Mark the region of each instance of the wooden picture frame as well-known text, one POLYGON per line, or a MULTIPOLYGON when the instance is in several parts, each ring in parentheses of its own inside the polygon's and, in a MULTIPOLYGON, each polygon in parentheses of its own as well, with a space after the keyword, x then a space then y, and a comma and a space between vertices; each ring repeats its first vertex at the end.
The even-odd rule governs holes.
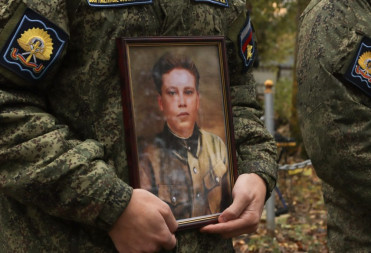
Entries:
POLYGON ((169 204, 179 225, 179 229, 199 227, 216 222, 221 212, 232 203, 231 193, 237 174, 232 117, 229 90, 228 72, 224 37, 214 36, 210 37, 156 37, 134 38, 117 38, 119 64, 122 86, 123 115, 128 163, 130 170, 130 184, 135 188, 147 189, 169 204))

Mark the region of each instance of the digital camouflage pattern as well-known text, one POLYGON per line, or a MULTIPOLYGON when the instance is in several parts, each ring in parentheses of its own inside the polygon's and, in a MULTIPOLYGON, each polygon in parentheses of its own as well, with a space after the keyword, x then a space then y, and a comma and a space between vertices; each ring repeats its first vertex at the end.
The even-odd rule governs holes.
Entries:
MULTIPOLYGON (((27 83, 1 67, 0 72, 0 252, 116 252, 107 232, 111 226, 125 209, 131 197, 132 189, 128 184, 128 168, 125 150, 120 88, 115 37, 128 37, 174 35, 179 36, 202 35, 226 35, 231 84, 231 91, 239 172, 256 172, 266 180, 269 194, 275 185, 276 170, 275 157, 275 144, 259 119, 262 112, 255 99, 255 88, 251 73, 241 74, 242 63, 237 52, 237 36, 245 15, 245 3, 241 0, 229 1, 230 8, 226 8, 211 4, 180 0, 155 0, 153 4, 118 8, 94 8, 89 6, 86 0, 11 0, 0 2, 0 48, 4 45, 21 14, 23 4, 49 19, 69 34, 70 40, 63 57, 43 81, 36 84, 27 83)), ((195 230, 177 233, 178 245, 175 252, 229 252, 233 250, 231 240, 221 240, 218 236, 201 234, 195 230)))
POLYGON ((329 247, 331 252, 371 252, 371 148, 370 144, 371 134, 371 98, 343 77, 358 49, 362 38, 366 37, 371 38, 371 1, 363 0, 354 1, 350 0, 313 0, 301 16, 297 72, 299 88, 298 97, 298 107, 302 132, 305 146, 317 173, 324 183, 323 187, 324 197, 328 210, 328 229, 329 247))

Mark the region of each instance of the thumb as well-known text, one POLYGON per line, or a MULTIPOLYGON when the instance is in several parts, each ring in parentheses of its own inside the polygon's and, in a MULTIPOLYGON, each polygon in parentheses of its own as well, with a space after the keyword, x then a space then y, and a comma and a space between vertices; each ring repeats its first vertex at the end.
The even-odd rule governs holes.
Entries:
POLYGON ((226 209, 225 209, 219 217, 218 220, 221 223, 236 219, 239 217, 240 217, 241 213, 245 210, 245 206, 243 201, 239 201, 239 199, 237 196, 233 201, 231 205, 226 209))

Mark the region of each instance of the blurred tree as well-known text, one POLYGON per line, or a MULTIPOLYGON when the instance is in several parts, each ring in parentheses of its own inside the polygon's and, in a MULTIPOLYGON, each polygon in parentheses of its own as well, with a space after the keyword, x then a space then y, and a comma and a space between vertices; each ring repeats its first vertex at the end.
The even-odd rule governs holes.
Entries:
POLYGON ((257 40, 259 59, 260 63, 268 64, 272 62, 281 62, 287 60, 288 57, 294 55, 296 28, 295 22, 297 13, 297 1, 293 0, 283 0, 279 1, 275 0, 247 0, 247 5, 251 15, 251 19, 256 29, 255 32, 257 40))
MULTIPOLYGON (((296 43, 299 19, 300 15, 311 0, 247 0, 247 6, 251 15, 251 19, 254 25, 257 39, 258 55, 258 60, 261 65, 270 66, 279 64, 291 58, 292 59, 296 60, 296 43)), ((293 71, 293 83, 291 101, 291 117, 289 121, 291 135, 297 140, 299 149, 301 147, 302 140, 298 122, 296 107, 297 82, 296 79, 296 62, 294 62, 293 71)))

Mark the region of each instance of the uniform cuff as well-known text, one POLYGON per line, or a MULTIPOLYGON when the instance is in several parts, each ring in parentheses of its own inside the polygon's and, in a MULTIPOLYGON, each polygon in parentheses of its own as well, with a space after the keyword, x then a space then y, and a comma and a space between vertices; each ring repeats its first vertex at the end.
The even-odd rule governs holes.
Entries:
POLYGON ((128 204, 131 198, 133 189, 129 185, 125 184, 122 180, 116 178, 109 194, 103 208, 98 217, 97 226, 104 230, 109 231, 113 225, 118 219, 124 211, 128 204))

